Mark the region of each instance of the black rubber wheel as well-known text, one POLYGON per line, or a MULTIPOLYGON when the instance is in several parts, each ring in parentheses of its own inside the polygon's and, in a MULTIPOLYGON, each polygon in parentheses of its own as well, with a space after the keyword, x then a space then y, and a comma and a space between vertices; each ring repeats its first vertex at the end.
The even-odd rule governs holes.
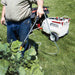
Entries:
POLYGON ((59 37, 58 36, 55 32, 52 32, 50 35, 50 40, 53 41, 58 41, 59 37))

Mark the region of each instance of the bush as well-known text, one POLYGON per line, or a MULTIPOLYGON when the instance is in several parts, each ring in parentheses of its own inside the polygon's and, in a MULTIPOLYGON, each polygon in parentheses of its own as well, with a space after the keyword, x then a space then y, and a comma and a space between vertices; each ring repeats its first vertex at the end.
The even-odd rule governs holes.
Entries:
MULTIPOLYGON (((17 41, 19 40, 13 42, 10 44, 6 43, 2 44, 4 43, 0 42, 0 61, 3 61, 1 62, 0 62, 0 66, 1 64, 2 68, 7 68, 5 69, 7 70, 2 69, 4 70, 0 70, 1 75, 9 75, 7 74, 12 75, 44 75, 44 73, 40 65, 39 66, 39 61, 37 55, 36 56, 36 52, 34 48, 35 47, 32 47, 24 53, 24 55, 22 58, 22 53, 19 49, 20 46, 22 42, 17 41), (7 62, 6 65, 8 66, 5 67, 3 64, 2 66, 3 62, 5 64, 4 60, 5 61, 7 62), (3 71, 5 72, 2 72, 3 71)), ((23 49, 24 51, 24 48, 23 49)))

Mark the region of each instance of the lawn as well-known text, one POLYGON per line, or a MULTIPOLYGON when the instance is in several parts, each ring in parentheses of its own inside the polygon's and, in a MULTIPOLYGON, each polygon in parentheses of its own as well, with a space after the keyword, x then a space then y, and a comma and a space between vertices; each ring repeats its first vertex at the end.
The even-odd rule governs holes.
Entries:
MULTIPOLYGON (((50 17, 58 17, 56 16, 60 17, 59 16, 61 17, 65 15, 71 18, 69 30, 69 34, 61 38, 57 41, 57 43, 59 47, 59 54, 58 52, 57 56, 53 55, 50 55, 49 53, 58 51, 57 50, 57 49, 54 43, 49 40, 48 36, 44 35, 42 32, 42 30, 34 30, 32 34, 31 36, 30 34, 30 39, 34 41, 37 45, 38 43, 38 53, 39 61, 41 62, 39 62, 43 69, 45 73, 45 75, 75 75, 75 33, 74 35, 75 31, 75 20, 74 22, 75 18, 75 0, 59 0, 61 1, 57 0, 44 0, 44 6, 48 6, 49 7, 48 10, 50 11, 48 15, 50 17)), ((2 42, 6 42, 6 26, 4 26, 0 24, 0 38, 4 41, 2 42)), ((1 18, 1 14, 2 6, 0 3, 0 20, 1 18)), ((32 6, 35 7, 35 5, 32 6)))

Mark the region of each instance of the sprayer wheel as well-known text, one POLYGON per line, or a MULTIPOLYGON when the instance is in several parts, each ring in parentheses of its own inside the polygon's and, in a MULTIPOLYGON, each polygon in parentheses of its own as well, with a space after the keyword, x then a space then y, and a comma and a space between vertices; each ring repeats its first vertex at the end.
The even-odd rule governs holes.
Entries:
POLYGON ((58 41, 59 37, 58 36, 55 32, 51 32, 50 36, 50 40, 53 41, 58 41))

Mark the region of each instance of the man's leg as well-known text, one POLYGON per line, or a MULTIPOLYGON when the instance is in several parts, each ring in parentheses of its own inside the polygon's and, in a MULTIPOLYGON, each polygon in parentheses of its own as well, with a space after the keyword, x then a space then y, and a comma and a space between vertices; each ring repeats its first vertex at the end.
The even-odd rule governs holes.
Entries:
POLYGON ((10 43, 11 41, 15 41, 16 39, 15 35, 13 31, 13 25, 15 25, 11 22, 7 22, 7 42, 10 43))
MULTIPOLYGON (((22 41, 24 41, 26 37, 29 32, 31 24, 31 20, 32 19, 28 18, 26 19, 21 23, 19 33, 20 41, 24 42, 22 41)), ((26 42, 27 41, 25 45, 25 50, 22 52, 24 53, 28 46, 29 45, 28 38, 27 38, 26 42)))
POLYGON ((19 34, 19 23, 16 23, 9 21, 7 23, 7 42, 10 43, 11 41, 15 41, 18 40, 19 34))

